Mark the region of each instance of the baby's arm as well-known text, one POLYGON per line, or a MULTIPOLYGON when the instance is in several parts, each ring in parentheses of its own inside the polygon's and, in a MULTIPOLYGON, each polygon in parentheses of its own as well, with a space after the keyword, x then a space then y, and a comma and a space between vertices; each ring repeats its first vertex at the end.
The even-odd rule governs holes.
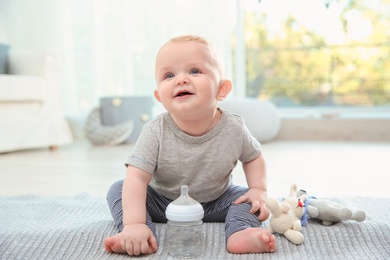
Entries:
POLYGON ((257 158, 249 162, 243 163, 243 167, 246 177, 247 183, 249 188, 248 192, 236 200, 235 203, 238 204, 244 202, 249 202, 252 204, 251 213, 254 213, 260 210, 260 214, 258 218, 261 220, 266 220, 269 216, 269 211, 266 207, 264 202, 267 198, 267 183, 266 166, 264 158, 261 153, 257 158))
POLYGON ((146 225, 146 200, 147 188, 152 176, 148 173, 138 168, 132 166, 128 166, 125 180, 123 185, 122 196, 123 218, 123 222, 124 228, 122 232, 121 243, 122 249, 126 251, 130 255, 137 255, 151 253, 157 251, 157 242, 152 232, 146 225))

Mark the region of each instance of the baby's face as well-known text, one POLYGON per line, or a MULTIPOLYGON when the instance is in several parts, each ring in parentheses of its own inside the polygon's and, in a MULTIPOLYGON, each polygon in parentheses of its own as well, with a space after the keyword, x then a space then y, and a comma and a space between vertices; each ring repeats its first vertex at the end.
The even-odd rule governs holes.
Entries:
POLYGON ((161 48, 156 60, 156 77, 157 89, 155 93, 156 97, 170 113, 184 112, 190 115, 190 112, 194 112, 217 105, 216 99, 219 88, 219 84, 221 80, 221 74, 215 57, 209 47, 197 42, 169 42, 161 48))

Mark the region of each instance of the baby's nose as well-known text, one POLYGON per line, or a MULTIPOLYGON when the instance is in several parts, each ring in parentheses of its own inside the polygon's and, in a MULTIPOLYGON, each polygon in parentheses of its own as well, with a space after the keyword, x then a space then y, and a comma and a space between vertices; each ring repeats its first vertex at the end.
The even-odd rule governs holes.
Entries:
POLYGON ((178 75, 176 78, 176 84, 179 85, 184 85, 189 83, 189 79, 188 76, 184 75, 178 75))

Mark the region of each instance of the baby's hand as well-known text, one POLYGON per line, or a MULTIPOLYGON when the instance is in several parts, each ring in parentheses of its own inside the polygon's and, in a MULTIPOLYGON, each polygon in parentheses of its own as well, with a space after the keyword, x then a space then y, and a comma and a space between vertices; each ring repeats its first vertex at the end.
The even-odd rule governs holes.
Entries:
POLYGON ((264 221, 268 219, 269 215, 269 211, 264 202, 265 201, 267 197, 266 192, 263 191, 259 189, 258 189, 253 188, 249 189, 247 193, 246 193, 240 197, 233 203, 238 204, 245 202, 247 202, 251 203, 252 207, 251 208, 250 213, 255 214, 259 212, 258 219, 262 221, 264 221))
POLYGON ((122 234, 121 239, 121 245, 122 249, 132 256, 137 256, 143 254, 151 254, 157 251, 157 242, 155 237, 150 229, 144 224, 129 224, 131 225, 126 225, 121 233, 122 234))

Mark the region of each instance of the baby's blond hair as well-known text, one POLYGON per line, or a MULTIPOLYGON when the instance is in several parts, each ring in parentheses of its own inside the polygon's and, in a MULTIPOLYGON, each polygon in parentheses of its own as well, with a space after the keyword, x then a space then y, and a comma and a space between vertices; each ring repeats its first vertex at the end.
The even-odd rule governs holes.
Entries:
POLYGON ((220 52, 213 44, 202 37, 193 35, 182 35, 173 38, 169 41, 179 43, 184 42, 196 42, 204 45, 208 48, 218 70, 222 79, 224 76, 224 67, 221 56, 220 52))
POLYGON ((181 35, 183 36, 178 36, 171 39, 170 41, 173 42, 188 42, 192 41, 200 43, 204 45, 209 46, 211 47, 211 43, 209 42, 204 38, 199 36, 191 35, 181 35))

